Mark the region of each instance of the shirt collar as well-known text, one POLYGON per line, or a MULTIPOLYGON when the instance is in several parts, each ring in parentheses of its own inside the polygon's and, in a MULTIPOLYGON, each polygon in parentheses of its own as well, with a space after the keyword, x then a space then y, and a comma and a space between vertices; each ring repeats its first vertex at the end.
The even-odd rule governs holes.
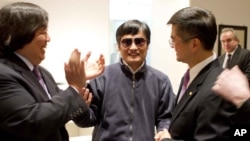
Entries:
POLYGON ((143 62, 135 71, 131 68, 133 67, 131 67, 125 62, 126 61, 122 59, 123 64, 126 65, 133 74, 137 73, 140 69, 141 71, 141 69, 145 63, 145 61, 143 61, 143 62))
POLYGON ((226 53, 226 56, 228 56, 228 54, 231 54, 232 57, 233 55, 239 46, 237 44, 237 46, 232 52, 228 53, 226 53))
POLYGON ((14 52, 24 63, 28 66, 31 71, 34 69, 34 65, 26 58, 20 54, 16 52, 14 52))
POLYGON ((209 57, 201 62, 197 64, 193 67, 191 68, 189 74, 190 72, 190 79, 188 83, 188 86, 190 84, 202 69, 214 60, 216 59, 216 55, 213 54, 213 55, 209 57))

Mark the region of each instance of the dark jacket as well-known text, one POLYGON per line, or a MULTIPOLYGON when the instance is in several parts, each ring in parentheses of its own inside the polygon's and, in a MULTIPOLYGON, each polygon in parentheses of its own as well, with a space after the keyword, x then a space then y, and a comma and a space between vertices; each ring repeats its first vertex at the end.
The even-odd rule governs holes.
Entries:
POLYGON ((41 86, 32 72, 23 61, 13 54, 10 58, 4 59, 0 59, 0 130, 0 136, 2 141, 68 141, 69 137, 65 127, 65 124, 70 120, 77 120, 82 122, 85 117, 89 117, 88 107, 79 95, 73 88, 69 87, 66 90, 62 91, 58 88, 53 78, 49 72, 43 68, 39 67, 41 71, 42 75, 52 99, 49 99, 45 91, 41 86))
MULTIPOLYGON (((233 68, 236 65, 238 65, 241 70, 247 77, 249 82, 250 82, 250 50, 245 49, 240 46, 239 45, 232 57, 230 61, 228 66, 229 68, 233 68)), ((223 54, 223 55, 219 57, 219 61, 222 67, 225 57, 226 54, 223 54)))
MULTIPOLYGON (((233 105, 226 101, 222 98, 214 93, 211 89, 218 75, 222 72, 222 68, 219 64, 218 60, 216 59, 203 68, 190 84, 187 89, 182 98, 175 108, 169 129, 169 131, 173 139, 171 140, 200 141, 211 140, 215 141, 219 141, 228 140, 231 136, 230 132, 232 125, 230 118, 234 113, 236 109, 233 105)), ((180 86, 177 98, 178 98, 180 91, 181 87, 180 86)))
POLYGON ((133 75, 123 63, 116 63, 106 67, 103 75, 89 82, 89 86, 94 96, 91 106, 90 106, 93 111, 91 125, 95 125, 93 135, 93 141, 126 141, 130 140, 137 141, 154 141, 155 125, 157 130, 169 127, 174 100, 174 95, 171 84, 168 77, 163 73, 145 64, 140 71, 133 75))

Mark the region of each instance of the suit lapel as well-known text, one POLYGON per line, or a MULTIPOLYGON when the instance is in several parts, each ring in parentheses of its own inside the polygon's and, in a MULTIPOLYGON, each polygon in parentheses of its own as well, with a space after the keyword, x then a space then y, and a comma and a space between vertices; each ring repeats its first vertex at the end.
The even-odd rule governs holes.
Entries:
POLYGON ((32 71, 21 70, 21 74, 23 77, 25 79, 31 83, 32 84, 33 82, 34 87, 36 90, 36 95, 40 97, 42 97, 42 99, 47 100, 45 101, 49 100, 49 99, 46 92, 39 82, 35 76, 32 71))
MULTIPOLYGON (((184 75, 181 80, 181 82, 179 86, 178 92, 175 100, 175 107, 176 107, 178 103, 178 99, 179 99, 182 87, 184 79, 184 75)), ((185 95, 185 94, 184 93, 184 95, 185 95)))
POLYGON ((238 64, 236 63, 240 61, 237 60, 241 57, 238 56, 240 56, 241 48, 239 45, 232 57, 230 62, 229 63, 229 68, 231 68, 236 65, 238 64))
MULTIPOLYGON (((199 88, 203 83, 206 78, 207 74, 211 71, 213 67, 211 67, 212 65, 217 63, 217 65, 219 65, 218 62, 214 63, 213 64, 214 60, 213 62, 209 63, 206 67, 202 69, 196 77, 191 83, 184 94, 182 98, 179 102, 178 105, 176 102, 176 106, 173 113, 173 118, 172 116, 170 127, 171 127, 177 118, 180 114, 182 112, 192 99, 197 93, 199 89, 199 88)), ((179 97, 181 89, 181 85, 180 85, 177 97, 179 97)), ((216 61, 218 61, 217 59, 216 61)))
POLYGON ((226 55, 224 53, 223 55, 219 57, 219 62, 221 65, 222 66, 223 66, 224 60, 226 55))
MULTIPOLYGON (((238 47, 230 60, 229 64, 229 68, 231 68, 236 65, 237 65, 238 60, 240 57, 239 58, 240 54, 241 50, 242 50, 241 46, 238 46, 238 47)), ((219 56, 219 62, 221 65, 222 66, 224 62, 226 54, 227 53, 223 54, 220 58, 219 56)))
POLYGON ((32 95, 38 100, 40 101, 44 101, 49 99, 45 91, 37 80, 34 74, 33 73, 23 61, 14 54, 10 54, 10 56, 8 56, 7 60, 3 61, 3 63, 12 68, 18 73, 27 81, 28 85, 32 91, 31 94, 32 95))
POLYGON ((42 67, 40 67, 41 69, 40 70, 45 83, 48 91, 51 96, 51 97, 57 93, 58 93, 58 91, 56 83, 52 81, 52 80, 42 67))
MULTIPOLYGON (((201 83, 199 79, 199 82, 198 80, 194 80, 189 86, 186 91, 183 95, 181 99, 177 105, 177 100, 176 102, 176 106, 174 110, 173 116, 171 122, 171 123, 170 127, 172 124, 180 114, 192 98, 196 95, 199 84, 201 83)), ((180 92, 180 91, 179 89, 178 96, 180 92)))

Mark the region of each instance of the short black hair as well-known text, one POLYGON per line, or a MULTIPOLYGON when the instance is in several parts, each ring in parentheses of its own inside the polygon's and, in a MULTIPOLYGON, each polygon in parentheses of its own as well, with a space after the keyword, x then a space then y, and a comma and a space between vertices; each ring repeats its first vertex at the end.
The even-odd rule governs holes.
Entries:
POLYGON ((217 26, 215 17, 212 13, 212 12, 202 8, 196 7, 186 7, 176 12, 170 19, 167 23, 168 24, 176 25, 177 27, 177 34, 183 39, 190 37, 195 37, 199 39, 203 45, 205 50, 213 50, 214 44, 216 40, 217 32, 217 26))
POLYGON ((129 20, 125 22, 119 26, 116 32, 116 40, 118 45, 120 41, 122 37, 122 36, 130 34, 135 35, 141 30, 145 35, 146 36, 147 44, 150 44, 150 38, 151 34, 149 26, 145 23, 138 20, 134 20, 136 19, 132 20, 129 20))

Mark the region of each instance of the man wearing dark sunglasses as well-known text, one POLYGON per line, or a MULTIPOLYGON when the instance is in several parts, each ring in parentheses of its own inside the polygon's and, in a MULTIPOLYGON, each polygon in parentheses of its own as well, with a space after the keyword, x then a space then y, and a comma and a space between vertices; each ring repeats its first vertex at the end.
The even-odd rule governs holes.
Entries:
POLYGON ((119 26, 116 33, 116 38, 121 58, 120 62, 112 64, 106 67, 104 73, 99 77, 90 81, 88 87, 91 91, 93 95, 93 99, 90 107, 92 111, 91 119, 86 126, 94 126, 93 137, 93 141, 130 141, 154 141, 155 128, 158 132, 164 128, 168 128, 170 123, 171 114, 174 101, 174 96, 169 78, 163 73, 147 65, 145 60, 150 42, 150 30, 147 24, 137 20, 129 20, 119 26))

